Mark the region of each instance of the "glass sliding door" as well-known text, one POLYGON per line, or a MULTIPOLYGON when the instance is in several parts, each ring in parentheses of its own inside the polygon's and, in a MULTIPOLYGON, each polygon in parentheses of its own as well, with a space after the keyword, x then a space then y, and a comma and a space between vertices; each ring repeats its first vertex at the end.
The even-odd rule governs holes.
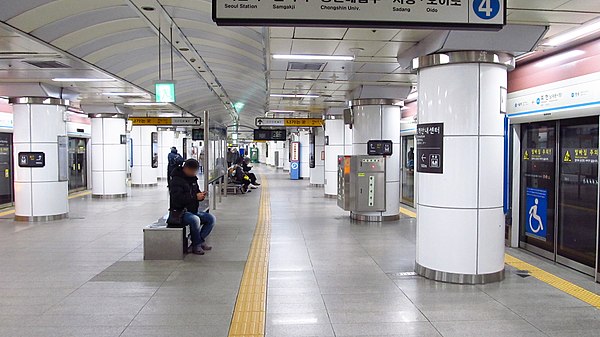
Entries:
POLYGON ((402 152, 403 156, 402 165, 402 189, 401 202, 410 206, 414 208, 414 159, 415 137, 411 135, 402 137, 402 152))
POLYGON ((520 238, 522 247, 554 260, 555 256, 555 197, 556 183, 555 178, 556 166, 556 122, 543 122, 522 125, 521 174, 521 205, 520 238))
POLYGON ((14 201, 13 176, 13 168, 12 163, 13 159, 12 146, 12 134, 6 133, 0 133, 0 207, 4 207, 11 206, 14 201))
POLYGON ((582 265, 573 267, 592 274, 596 265, 598 186, 598 117, 560 121, 560 159, 559 170, 560 174, 559 187, 557 248, 557 260, 562 263, 570 264, 570 260, 582 265), (560 260, 564 258, 569 260, 560 260))
POLYGON ((599 120, 597 116, 549 122, 533 123, 522 125, 521 174, 521 203, 520 226, 521 247, 588 274, 593 275, 600 272, 596 267, 600 263, 598 255, 599 238, 598 233, 598 169, 599 147, 599 120))

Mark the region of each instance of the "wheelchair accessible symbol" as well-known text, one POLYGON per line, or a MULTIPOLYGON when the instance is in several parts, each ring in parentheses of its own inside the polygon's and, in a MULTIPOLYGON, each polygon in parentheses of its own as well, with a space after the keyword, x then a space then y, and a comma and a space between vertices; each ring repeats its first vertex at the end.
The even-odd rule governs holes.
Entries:
POLYGON ((547 215, 548 193, 546 190, 534 188, 527 188, 526 195, 527 218, 526 229, 526 234, 541 240, 546 240, 547 226, 547 215))

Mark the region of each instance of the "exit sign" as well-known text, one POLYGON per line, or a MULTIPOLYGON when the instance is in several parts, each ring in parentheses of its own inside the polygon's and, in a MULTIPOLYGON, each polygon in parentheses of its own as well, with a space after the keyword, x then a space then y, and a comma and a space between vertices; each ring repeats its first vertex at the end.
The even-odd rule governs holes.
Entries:
POLYGON ((156 103, 175 103, 176 98, 175 93, 175 83, 171 81, 167 82, 159 82, 155 83, 155 87, 156 103))

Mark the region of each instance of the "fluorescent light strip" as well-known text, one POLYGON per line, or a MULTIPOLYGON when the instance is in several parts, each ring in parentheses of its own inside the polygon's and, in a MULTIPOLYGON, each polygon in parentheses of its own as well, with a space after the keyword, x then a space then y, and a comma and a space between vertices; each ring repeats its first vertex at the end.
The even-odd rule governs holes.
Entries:
POLYGON ((548 67, 546 66, 557 64, 568 60, 585 54, 585 51, 576 49, 578 50, 573 50, 553 56, 550 57, 541 61, 540 62, 535 64, 536 67, 543 68, 548 67))
POLYGON ((272 55, 273 59, 287 60, 303 60, 326 61, 354 61, 355 57, 353 56, 338 56, 332 55, 334 56, 322 55, 291 55, 275 54, 272 55))
POLYGON ((122 92, 104 92, 106 93, 102 93, 102 95, 107 96, 134 96, 132 97, 139 96, 147 96, 147 94, 145 93, 140 93, 122 92))
POLYGON ((294 113, 297 111, 285 110, 271 110, 268 112, 273 113, 294 113))
POLYGON ((129 103, 124 103, 125 106, 165 106, 170 104, 170 103, 152 102, 127 102, 129 103))
POLYGON ((112 82, 116 81, 115 79, 111 79, 109 78, 105 79, 93 78, 53 78, 52 81, 57 82, 112 82))
POLYGON ((600 31, 600 20, 596 20, 596 21, 585 24, 580 27, 558 34, 555 36, 550 38, 546 41, 541 44, 543 45, 550 46, 554 46, 554 47, 574 41, 578 39, 592 34, 596 32, 600 31))
POLYGON ((289 98, 316 98, 320 97, 319 95, 309 94, 303 95, 305 94, 271 94, 270 97, 289 98))

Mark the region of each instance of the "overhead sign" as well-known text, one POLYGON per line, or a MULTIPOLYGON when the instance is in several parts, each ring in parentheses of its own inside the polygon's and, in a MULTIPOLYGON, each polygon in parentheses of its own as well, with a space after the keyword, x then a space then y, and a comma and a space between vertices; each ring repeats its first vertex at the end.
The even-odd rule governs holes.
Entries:
POLYGON ((525 232, 527 236, 530 236, 546 242, 547 226, 548 191, 543 189, 533 188, 526 188, 526 205, 527 213, 526 215, 527 219, 525 232))
POLYGON ((320 118, 262 118, 258 117, 255 121, 256 126, 261 127, 318 127, 323 126, 324 121, 320 118))
POLYGON ((175 94, 175 83, 171 81, 166 81, 164 82, 159 82, 155 83, 155 90, 156 102, 161 103, 174 103, 176 99, 175 94))
POLYGON ((367 144, 367 151, 368 155, 393 156, 393 142, 390 140, 370 140, 367 144))
POLYGON ((269 129, 257 129, 259 130, 254 130, 254 141, 283 141, 287 140, 287 131, 284 129, 271 130, 269 129))
POLYGON ((218 25, 295 26, 318 26, 363 27, 371 28, 376 27, 398 28, 407 27, 431 28, 438 27, 455 29, 460 28, 500 29, 506 22, 506 0, 304 0, 300 1, 292 0, 213 0, 213 19, 218 25))
POLYGON ((443 174, 444 127, 443 123, 433 123, 429 124, 419 124, 417 127, 416 139, 417 153, 417 172, 424 173, 443 174))
POLYGON ((200 126, 202 123, 201 118, 197 117, 160 117, 132 117, 128 119, 133 123, 134 126, 148 125, 167 126, 200 126))

